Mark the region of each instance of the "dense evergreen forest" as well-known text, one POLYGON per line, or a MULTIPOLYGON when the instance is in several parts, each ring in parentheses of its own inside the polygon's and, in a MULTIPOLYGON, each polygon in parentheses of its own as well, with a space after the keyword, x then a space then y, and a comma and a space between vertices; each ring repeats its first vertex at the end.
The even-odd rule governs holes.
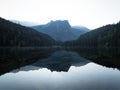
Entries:
MULTIPOLYGON (((56 46, 58 47, 53 49, 61 49, 70 50, 80 53, 80 55, 86 58, 90 59, 95 62, 100 63, 105 63, 102 65, 113 66, 119 66, 120 62, 119 60, 120 56, 120 22, 119 22, 116 24, 110 24, 96 29, 86 33, 80 36, 77 40, 62 42, 56 41, 51 37, 47 35, 37 31, 31 28, 23 26, 19 24, 16 24, 4 19, 0 18, 0 47, 10 47, 7 52, 9 51, 11 47, 22 47, 26 50, 23 51, 26 51, 27 49, 26 47, 28 47, 28 53, 29 53, 29 49, 37 50, 42 46, 56 46), (37 48, 35 49, 34 47, 35 47, 37 48), (33 48, 31 48, 32 46, 33 48)), ((3 49, 3 52, 1 52, 1 59, 0 61, 2 64, 7 62, 8 65, 7 68, 9 65, 14 65, 9 63, 12 63, 4 60, 9 60, 10 56, 12 55, 8 54, 8 56, 5 55, 7 55, 3 49), (5 59, 6 58, 7 58, 9 59, 5 59)), ((36 53, 33 52, 29 54, 31 55, 25 55, 29 57, 31 58, 29 59, 40 56, 36 53), (37 54, 38 56, 36 56, 37 54)), ((23 61, 22 60, 22 59, 18 61, 10 60, 16 64, 18 62, 24 62, 26 63, 22 63, 26 65, 28 59, 23 59, 23 61)), ((16 58, 18 57, 19 59, 20 53, 16 58)), ((15 50, 14 54, 17 54, 15 50)), ((24 54, 22 51, 22 55, 24 56, 24 54)), ((45 54, 47 53, 39 53, 41 54, 45 54)), ((44 49, 43 51, 39 50, 42 52, 44 52, 44 49)), ((4 65, 1 67, 4 68, 4 65)), ((21 49, 23 48, 18 48, 21 49)), ((54 48, 50 48, 52 49, 54 48)), ((32 61, 31 59, 30 61, 32 61)))
POLYGON ((96 49, 94 48, 101 50, 107 50, 113 52, 113 51, 117 53, 120 53, 120 39, 119 41, 120 37, 120 22, 116 23, 118 24, 113 24, 104 26, 91 31, 80 36, 77 40, 65 42, 64 45, 64 46, 68 46, 75 47, 73 46, 77 47, 75 46, 82 48, 92 48, 96 49))
POLYGON ((63 43, 62 42, 58 42, 54 40, 49 36, 40 32, 37 31, 31 28, 27 27, 17 24, 11 22, 7 20, 0 18, 0 46, 19 46, 17 47, 26 46, 49 46, 56 45, 68 47, 68 46, 71 47, 88 48, 94 48, 101 50, 105 50, 113 52, 120 53, 120 39, 119 41, 120 35, 120 22, 119 22, 116 24, 110 24, 96 29, 86 33, 80 36, 77 40, 71 41, 67 41, 63 43))
POLYGON ((52 43, 56 42, 49 36, 45 34, 39 32, 35 30, 28 27, 27 27, 17 24, 11 22, 2 18, 0 18, 0 45, 1 47, 8 46, 8 47, 11 46, 15 46, 19 47, 26 46, 50 46, 54 44, 52 43))

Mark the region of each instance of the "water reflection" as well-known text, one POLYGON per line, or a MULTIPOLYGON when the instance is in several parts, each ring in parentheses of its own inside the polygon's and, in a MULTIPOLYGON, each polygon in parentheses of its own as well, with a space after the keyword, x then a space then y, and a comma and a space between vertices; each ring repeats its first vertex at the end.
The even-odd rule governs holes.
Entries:
MULTIPOLYGON (((24 70, 22 71, 26 70, 29 71, 27 70, 32 70, 32 67, 34 71, 34 69, 43 68, 47 68, 51 70, 52 71, 66 71, 67 72, 69 70, 70 66, 81 66, 85 65, 91 61, 88 61, 88 60, 84 58, 79 56, 80 55, 74 52, 62 50, 58 50, 60 51, 57 51, 51 54, 52 55, 47 58, 41 59, 40 59, 36 62, 32 64, 31 65, 31 66, 23 68, 18 69, 18 72, 20 70, 24 70)), ((17 72, 17 70, 14 71, 17 72)))
POLYGON ((93 48, 69 48, 68 50, 78 53, 79 55, 85 58, 90 60, 91 61, 104 66, 109 67, 116 68, 120 69, 120 52, 118 55, 118 53, 113 50, 115 49, 113 49, 109 51, 102 49, 101 50, 93 48))
POLYGON ((24 71, 20 71, 16 73, 8 73, 0 77, 0 90, 120 90, 120 84, 119 86, 120 80, 119 75, 120 77, 120 72, 117 70, 116 69, 114 70, 111 68, 109 68, 103 67, 94 63, 90 63, 80 67, 71 66, 68 72, 58 72, 54 71, 52 72, 48 69, 45 68, 36 70, 24 71))
POLYGON ((104 55, 110 55, 110 57, 103 56, 100 54, 98 53, 100 52, 94 49, 87 50, 83 49, 84 50, 78 49, 73 49, 65 50, 58 48, 60 49, 52 48, 30 48, 32 47, 25 48, 21 48, 17 47, 19 48, 0 48, 0 75, 1 75, 8 72, 13 70, 16 69, 18 69, 13 72, 16 72, 20 70, 29 70, 43 68, 47 68, 51 70, 52 71, 65 71, 67 72, 69 70, 70 66, 80 66, 85 65, 91 61, 99 64, 104 66, 116 68, 120 69, 120 59, 118 58, 112 57, 114 58, 110 58, 112 55, 108 53, 104 53, 104 55), (22 67, 27 65, 31 65, 31 67, 21 68, 22 67), (86 58, 90 59, 90 61, 88 61, 86 58))
POLYGON ((120 80, 120 71, 117 70, 119 69, 108 68, 101 66, 102 65, 103 65, 113 67, 118 65, 119 68, 119 64, 120 63, 116 64, 117 60, 112 64, 105 61, 113 61, 113 58, 109 59, 104 57, 103 56, 99 57, 99 54, 95 52, 91 53, 87 52, 87 53, 81 50, 65 50, 59 49, 59 50, 48 48, 50 49, 34 48, 10 48, 12 49, 6 48, 8 49, 0 49, 0 74, 3 76, 0 76, 0 90, 120 90, 120 84, 119 86, 120 80), (93 61, 100 64, 102 64, 100 65, 94 63, 84 58, 89 58, 93 61), (9 73, 6 72, 11 72, 9 73))
POLYGON ((42 48, 28 48, 30 47, 26 48, 21 48, 17 47, 19 48, 0 48, 0 75, 10 71, 21 67, 27 65, 31 64, 37 61, 37 60, 49 57, 55 50, 56 49, 49 49, 51 48, 46 49, 42 48))

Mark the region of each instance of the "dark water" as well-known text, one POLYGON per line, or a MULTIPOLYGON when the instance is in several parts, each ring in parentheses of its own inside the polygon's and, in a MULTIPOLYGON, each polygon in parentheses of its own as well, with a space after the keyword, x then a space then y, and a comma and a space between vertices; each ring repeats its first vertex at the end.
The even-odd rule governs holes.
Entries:
MULTIPOLYGON (((0 69, 2 72, 0 78, 0 90, 120 90, 120 72, 118 69, 114 68, 108 68, 104 66, 99 65, 91 61, 80 56, 81 55, 76 52, 63 50, 51 50, 40 53, 41 49, 39 52, 39 53, 34 52, 34 54, 31 54, 30 52, 22 55, 23 52, 16 53, 14 54, 12 50, 12 54, 9 56, 9 60, 12 60, 13 58, 12 55, 15 56, 15 54, 21 56, 13 59, 19 59, 20 59, 19 62, 17 63, 18 65, 17 66, 10 69, 7 68, 9 68, 9 64, 6 63, 6 67, 1 65, 2 69, 0 69), (22 59, 26 59, 25 58, 32 60, 34 62, 29 62, 31 64, 27 65, 26 62, 28 61, 25 61, 22 59), (31 59, 30 57, 35 57, 31 59), (29 58, 26 56, 29 55, 29 58), (10 59, 10 56, 11 56, 12 59, 10 59), (20 63, 22 63, 20 65, 18 63, 20 63), (23 61, 21 62, 20 61, 23 60, 23 61), (36 59, 38 60, 33 60, 36 59), (45 54, 46 52, 46 56, 45 54)), ((6 56, 7 53, 4 52, 6 56)), ((30 51, 33 52, 33 51, 34 50, 30 51)), ((10 51, 9 55, 11 53, 10 51)), ((14 61, 15 60, 11 61, 14 62, 14 61)))

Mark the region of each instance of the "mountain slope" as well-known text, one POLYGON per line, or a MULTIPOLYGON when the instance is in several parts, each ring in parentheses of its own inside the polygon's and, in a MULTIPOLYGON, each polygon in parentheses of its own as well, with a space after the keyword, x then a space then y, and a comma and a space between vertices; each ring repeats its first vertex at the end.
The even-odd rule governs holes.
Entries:
POLYGON ((85 34, 85 33, 90 31, 88 28, 80 26, 79 27, 77 26, 72 26, 72 30, 71 28, 72 32, 77 36, 77 39, 80 35, 85 34))
POLYGON ((75 41, 65 42, 64 45, 69 46, 77 46, 82 48, 86 48, 99 50, 99 54, 102 55, 106 52, 110 53, 107 55, 110 56, 114 56, 118 55, 119 57, 120 53, 120 39, 119 41, 120 37, 120 22, 116 24, 110 24, 96 29, 82 35, 76 40, 75 41))
POLYGON ((22 26, 18 24, 13 23, 7 20, 0 18, 0 46, 48 46, 53 44, 54 42, 54 40, 52 38, 45 34, 39 32, 33 29, 23 26, 22 26))
POLYGON ((115 48, 119 47, 120 43, 120 39, 119 41, 120 35, 120 22, 116 24, 107 25, 94 30, 92 30, 92 31, 80 36, 78 40, 76 41, 81 42, 82 45, 82 43, 86 46, 99 47, 103 48, 101 47, 108 48, 113 48, 117 47, 115 48))
POLYGON ((44 25, 42 25, 31 27, 33 28, 40 32, 47 34, 53 38, 54 39, 58 41, 68 41, 77 39, 81 32, 81 34, 84 33, 79 30, 78 32, 78 29, 72 28, 67 20, 62 20, 64 21, 58 20, 56 21, 52 21, 44 25))

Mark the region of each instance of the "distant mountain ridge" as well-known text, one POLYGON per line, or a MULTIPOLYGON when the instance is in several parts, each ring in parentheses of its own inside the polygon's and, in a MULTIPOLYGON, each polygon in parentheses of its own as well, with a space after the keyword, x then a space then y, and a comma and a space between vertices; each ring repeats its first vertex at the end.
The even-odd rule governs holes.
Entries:
POLYGON ((77 39, 80 35, 85 33, 89 31, 89 29, 83 30, 82 28, 81 30, 74 27, 71 27, 71 26, 67 20, 62 20, 64 21, 60 20, 55 20, 57 21, 52 21, 44 25, 40 25, 32 27, 34 29, 40 32, 47 34, 57 41, 64 41, 62 42, 67 41, 68 41, 77 39))
POLYGON ((37 25, 40 25, 38 23, 34 22, 23 21, 15 20, 10 20, 11 22, 25 26, 29 27, 37 25))

